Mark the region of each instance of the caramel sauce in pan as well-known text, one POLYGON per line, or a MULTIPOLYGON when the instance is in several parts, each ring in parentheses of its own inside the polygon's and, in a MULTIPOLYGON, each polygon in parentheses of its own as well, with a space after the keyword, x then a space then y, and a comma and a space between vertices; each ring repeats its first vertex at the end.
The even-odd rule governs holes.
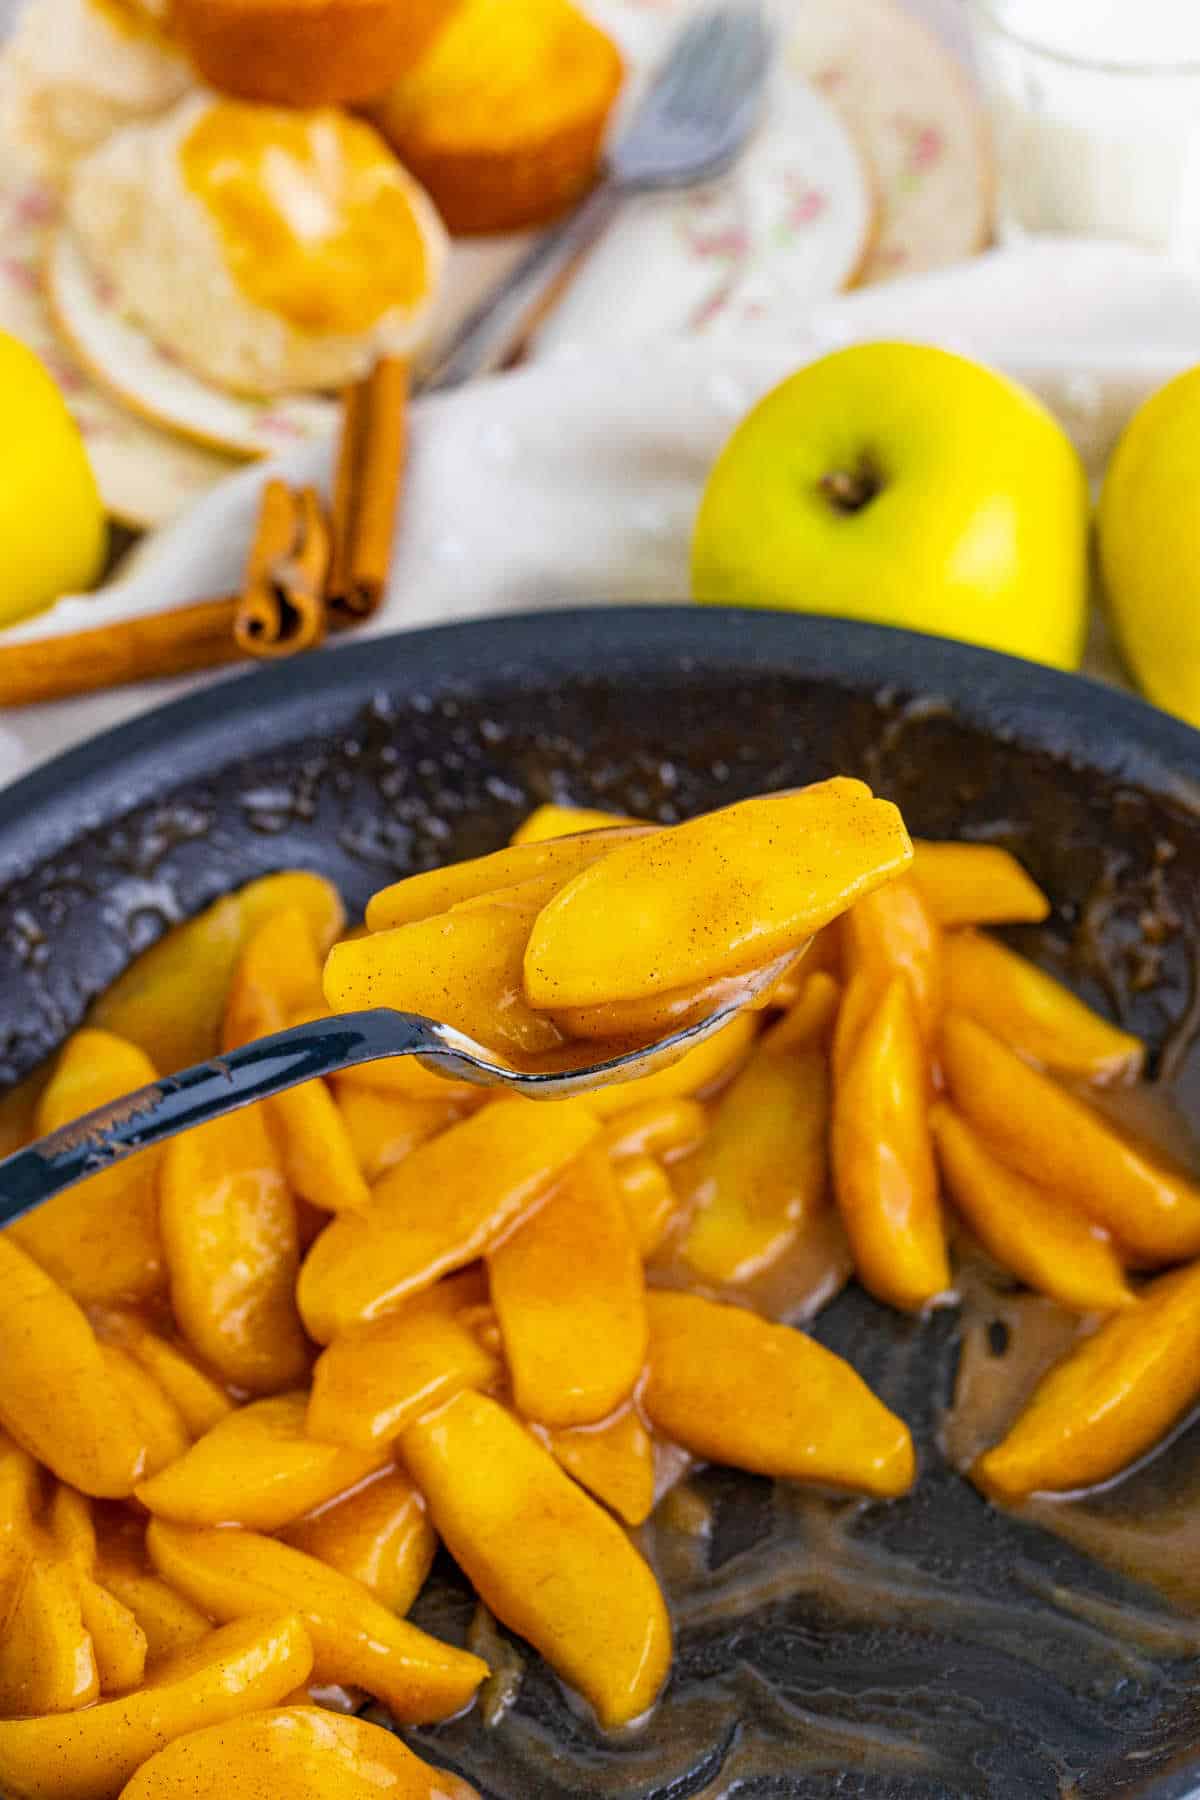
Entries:
POLYGON ((492 1730, 501 1723, 519 1696, 526 1660, 515 1642, 501 1631, 488 1608, 480 1601, 476 1607, 466 1635, 467 1648, 487 1662, 491 1671, 480 1690, 478 1703, 483 1724, 492 1730))
POLYGON ((1176 1165, 1194 1178, 1200 1177, 1200 1139, 1185 1107, 1173 1089, 1146 1082, 1124 1087, 1078 1089, 1102 1115, 1121 1131, 1148 1148, 1158 1160, 1176 1165))
POLYGON ((647 1265, 647 1279, 650 1286, 685 1290, 717 1300, 745 1305, 773 1320, 800 1323, 814 1317, 840 1292, 853 1273, 853 1263, 845 1233, 836 1210, 831 1206, 804 1226, 795 1239, 774 1262, 747 1281, 725 1286, 701 1282, 677 1249, 686 1229, 687 1213, 677 1221, 665 1246, 647 1265))
POLYGON ((1004 1437, 1047 1370, 1069 1350, 1087 1328, 1089 1321, 1030 1291, 1013 1287, 1002 1271, 989 1264, 981 1253, 968 1254, 968 1260, 959 1262, 957 1279, 960 1302, 960 1355, 953 1403, 940 1426, 940 1447, 950 1465, 965 1475, 977 1456, 1004 1437))
MULTIPOLYGON (((1160 1618, 1142 1626, 1147 1648, 1161 1654, 1200 1654, 1200 1491, 1195 1491, 1164 1505, 1161 1511, 1140 1517, 1134 1509, 1100 1509, 1084 1500, 1060 1501, 1047 1497, 1031 1497, 1017 1511, 1019 1516, 1059 1536, 1095 1560, 1154 1589, 1195 1620, 1195 1626, 1164 1626, 1160 1618)), ((1113 1621, 1103 1615, 1109 1627, 1127 1634, 1136 1621, 1129 1608, 1112 1609, 1121 1615, 1113 1621)), ((1098 1612, 1100 1603, 1090 1603, 1098 1612)))
POLYGON ((904 1559, 870 1535, 878 1509, 869 1503, 764 1482, 730 1492, 728 1509, 742 1543, 722 1546, 722 1471, 697 1471, 670 1492, 633 1539, 655 1569, 670 1602, 682 1670, 648 1718, 599 1749, 584 1710, 533 1662, 496 1647, 509 1641, 476 1614, 467 1640, 500 1668, 483 1693, 488 1729, 480 1745, 465 1721, 437 1728, 424 1742, 458 1767, 460 1744, 476 1751, 466 1768, 493 1793, 552 1797, 580 1793, 601 1800, 639 1800, 645 1795, 727 1800, 746 1782, 780 1781, 779 1793, 837 1792, 850 1775, 890 1783, 906 1797, 1008 1794, 1004 1786, 980 1787, 976 1764, 1004 1729, 1005 1692, 978 1721, 940 1725, 957 1660, 985 1656, 1002 1671, 1020 1665, 1026 1684, 1053 1686, 1067 1669, 1083 1694, 1077 1715, 1119 1704, 1123 1691, 1152 1686, 1158 1661, 1190 1660, 1200 1649, 1200 1624, 1058 1586, 1034 1565, 1016 1567, 1005 1593, 983 1594, 904 1559), (775 1667, 759 1667, 752 1622, 768 1619, 778 1640, 775 1667), (543 1696, 548 1678, 556 1689, 556 1712, 545 1718, 543 1696), (897 1672, 894 1642, 909 1646, 897 1672), (741 1631, 749 1632, 745 1658, 736 1651, 741 1631), (928 1644, 942 1644, 940 1670, 928 1644))

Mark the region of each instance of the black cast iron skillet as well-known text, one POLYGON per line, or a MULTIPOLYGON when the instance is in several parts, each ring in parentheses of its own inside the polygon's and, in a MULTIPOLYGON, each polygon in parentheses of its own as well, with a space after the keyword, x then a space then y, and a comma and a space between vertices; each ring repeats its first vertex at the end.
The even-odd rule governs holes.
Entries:
MULTIPOLYGON (((940 640, 827 620, 735 611, 629 608, 506 618, 386 638, 222 683, 76 749, 0 795, 0 1080, 17 1079, 58 1045, 134 953, 222 892, 273 868, 303 864, 336 880, 352 908, 397 875, 497 846, 534 802, 561 797, 670 820, 726 800, 841 772, 860 775, 900 804, 914 833, 998 841, 1015 849, 1054 899, 1054 916, 1020 944, 1146 1041, 1185 1097, 1194 1085, 1200 878, 1200 737, 1130 698, 1074 678, 940 640)), ((489 1726, 478 1715, 407 1736, 427 1756, 467 1775, 493 1800, 707 1795, 1032 1800, 1063 1794, 1173 1800, 1200 1789, 1200 1633, 1147 1588, 1093 1564, 1058 1539, 992 1510, 940 1458, 936 1432, 953 1383, 958 1327, 952 1310, 919 1324, 888 1313, 851 1287, 815 1325, 913 1425, 923 1464, 916 1493, 892 1506, 798 1505, 766 1482, 713 1469, 697 1479, 712 1533, 663 1532, 651 1546, 682 1615, 672 1687, 650 1726, 620 1743, 605 1742, 544 1667, 499 1635, 492 1660, 515 1670, 512 1707, 489 1726)), ((1166 1453, 1129 1479, 1112 1502, 1137 1511, 1200 1488, 1200 1431, 1185 1431, 1166 1453)), ((466 1632, 474 1609, 466 1586, 445 1561, 418 1604, 417 1618, 452 1636, 466 1632)))

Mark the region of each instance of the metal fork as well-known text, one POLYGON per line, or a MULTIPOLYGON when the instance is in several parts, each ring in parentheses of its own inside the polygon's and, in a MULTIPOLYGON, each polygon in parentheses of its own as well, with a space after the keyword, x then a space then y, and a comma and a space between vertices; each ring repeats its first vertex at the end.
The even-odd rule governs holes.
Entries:
POLYGON ((697 15, 682 29, 633 116, 609 150, 599 183, 568 218, 538 238, 509 275, 480 301, 417 383, 421 392, 454 387, 488 367, 501 348, 509 346, 528 313, 530 292, 535 281, 557 266, 571 264, 597 240, 626 198, 638 193, 686 187, 717 176, 732 164, 760 116, 774 41, 759 0, 717 7, 697 15))

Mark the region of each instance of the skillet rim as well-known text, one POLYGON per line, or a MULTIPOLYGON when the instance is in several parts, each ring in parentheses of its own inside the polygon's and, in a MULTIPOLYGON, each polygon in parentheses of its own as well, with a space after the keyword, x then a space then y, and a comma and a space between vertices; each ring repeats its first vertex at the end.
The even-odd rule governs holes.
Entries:
POLYGON ((1006 741, 1018 741, 1092 770, 1117 783, 1135 784, 1200 815, 1200 732, 1135 696, 1098 681, 949 639, 827 616, 749 608, 622 604, 493 615, 380 636, 223 678, 86 739, 0 790, 0 883, 56 854, 72 840, 186 780, 333 728, 356 706, 388 694, 399 696, 605 674, 682 676, 695 669, 789 672, 862 692, 888 689, 947 703, 957 717, 1006 741))

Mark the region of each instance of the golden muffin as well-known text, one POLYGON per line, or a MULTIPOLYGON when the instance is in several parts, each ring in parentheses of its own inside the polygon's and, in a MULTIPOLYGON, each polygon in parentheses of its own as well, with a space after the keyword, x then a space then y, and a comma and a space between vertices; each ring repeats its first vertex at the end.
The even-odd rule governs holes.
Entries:
POLYGON ((565 0, 467 0, 421 60, 369 112, 405 163, 431 193, 450 231, 463 234, 496 232, 543 224, 572 204, 594 179, 609 116, 624 74, 620 53, 607 35, 565 0))
POLYGON ((334 110, 288 111, 223 100, 204 93, 190 96, 160 121, 126 129, 78 166, 68 197, 68 220, 85 255, 115 293, 117 305, 166 351, 203 378, 229 390, 257 396, 333 388, 361 377, 380 354, 410 355, 424 339, 444 260, 446 237, 431 201, 368 123, 334 110))
POLYGON ((423 54, 461 0, 174 0, 173 25, 199 73, 214 87, 237 97, 299 107, 358 102, 378 96, 423 54))
POLYGON ((166 36, 153 8, 133 0, 27 0, 0 60, 0 136, 41 175, 62 186, 73 163, 126 124, 160 114, 178 101, 193 80, 185 60, 166 36))

